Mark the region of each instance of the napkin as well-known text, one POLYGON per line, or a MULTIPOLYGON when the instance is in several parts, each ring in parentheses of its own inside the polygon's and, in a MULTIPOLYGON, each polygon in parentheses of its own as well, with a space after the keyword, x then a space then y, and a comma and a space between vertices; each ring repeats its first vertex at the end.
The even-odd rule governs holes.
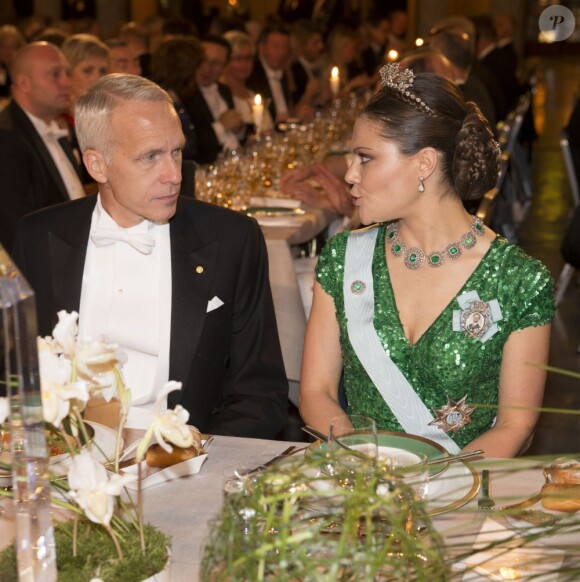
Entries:
POLYGON ((464 559, 463 564, 467 569, 463 577, 463 582, 471 582, 489 580, 500 581, 504 582, 513 575, 512 579, 524 580, 529 579, 539 582, 557 582, 559 575, 558 571, 561 567, 564 559, 564 552, 560 550, 537 547, 516 547, 519 538, 513 532, 494 520, 486 518, 473 546, 475 550, 482 550, 464 559), (489 543, 505 542, 498 546, 489 549, 489 543), (519 574, 519 578, 514 577, 519 574))
POLYGON ((254 207, 279 208, 297 208, 301 206, 301 201, 292 198, 282 197, 255 196, 250 198, 250 202, 249 206, 254 207))

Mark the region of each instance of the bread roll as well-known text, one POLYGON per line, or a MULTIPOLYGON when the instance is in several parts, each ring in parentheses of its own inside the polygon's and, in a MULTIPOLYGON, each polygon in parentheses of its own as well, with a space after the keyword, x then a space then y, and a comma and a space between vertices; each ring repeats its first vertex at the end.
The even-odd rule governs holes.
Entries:
POLYGON ((573 459, 559 458, 554 461, 550 466, 544 469, 544 473, 546 478, 547 483, 561 484, 576 485, 580 485, 580 463, 573 459))
POLYGON ((573 513, 580 510, 580 484, 574 485, 563 483, 545 483, 541 490, 541 502, 544 508, 551 510, 573 513))
POLYGON ((198 449, 194 446, 186 448, 182 448, 174 446, 171 453, 166 452, 159 444, 153 444, 148 449, 146 453, 145 459, 148 466, 153 467, 165 468, 198 456, 198 449))

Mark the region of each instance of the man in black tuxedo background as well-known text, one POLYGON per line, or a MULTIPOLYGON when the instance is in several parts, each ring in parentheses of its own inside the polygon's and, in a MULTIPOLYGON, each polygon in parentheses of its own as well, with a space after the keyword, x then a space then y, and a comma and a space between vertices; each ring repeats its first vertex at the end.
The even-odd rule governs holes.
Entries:
POLYGON ((80 177, 80 167, 72 152, 68 131, 58 126, 55 120, 69 108, 71 87, 69 75, 70 67, 63 53, 55 46, 45 42, 38 42, 27 45, 18 52, 11 66, 12 84, 12 100, 0 114, 0 226, 0 242, 10 253, 17 221, 27 213, 74 198, 85 196, 80 177))
POLYGON ((58 310, 79 311, 79 336, 106 336, 129 354, 123 372, 133 397, 128 426, 147 427, 160 389, 170 379, 183 382, 183 390, 170 393, 167 405, 182 404, 190 413, 190 422, 206 433, 272 438, 286 425, 288 387, 281 354, 268 277, 268 266, 264 238, 256 222, 249 217, 191 199, 179 197, 181 159, 184 137, 171 97, 157 85, 138 76, 117 74, 103 77, 78 101, 75 110, 76 129, 86 168, 99 185, 99 195, 33 213, 20 223, 16 239, 14 258, 36 293, 40 335, 51 334, 58 310))

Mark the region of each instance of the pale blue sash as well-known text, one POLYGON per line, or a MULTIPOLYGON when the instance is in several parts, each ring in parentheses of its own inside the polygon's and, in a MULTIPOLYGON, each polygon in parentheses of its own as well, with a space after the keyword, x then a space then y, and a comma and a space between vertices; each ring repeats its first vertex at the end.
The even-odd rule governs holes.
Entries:
POLYGON ((402 373, 386 353, 374 328, 374 295, 372 266, 378 226, 360 231, 352 232, 348 238, 346 251, 343 292, 349 339, 360 361, 384 400, 406 432, 428 438, 442 445, 451 453, 458 453, 460 448, 450 436, 437 426, 428 426, 435 418, 402 373))

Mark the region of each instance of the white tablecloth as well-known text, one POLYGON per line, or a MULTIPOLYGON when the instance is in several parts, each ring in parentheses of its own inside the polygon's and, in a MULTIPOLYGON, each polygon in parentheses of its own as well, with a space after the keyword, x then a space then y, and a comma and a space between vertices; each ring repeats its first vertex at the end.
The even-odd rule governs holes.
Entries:
MULTIPOLYGON (((159 485, 144 490, 144 510, 146 520, 172 536, 172 580, 176 582, 196 582, 197 578, 210 521, 218 512, 223 498, 222 485, 225 475, 230 475, 240 460, 246 457, 258 454, 278 455, 292 443, 266 440, 217 436, 209 451, 209 457, 198 474, 159 485)), ((499 506, 522 500, 538 492, 543 482, 541 468, 542 464, 536 461, 511 460, 507 461, 487 461, 476 463, 475 467, 479 469, 484 466, 491 470, 491 493, 499 506)), ((433 518, 433 523, 446 539, 457 545, 457 535, 468 547, 475 539, 488 514, 477 510, 477 503, 475 498, 463 508, 433 518)), ((580 536, 576 534, 538 540, 537 546, 564 548, 577 559, 580 546, 580 536)), ((8 516, 0 520, 0 543, 6 543, 13 534, 13 520, 9 512, 8 516)), ((486 578, 469 577, 470 581, 486 578)), ((458 574, 456 580, 461 580, 463 574, 458 574)), ((573 580, 561 576, 560 580, 573 580)), ((301 447, 305 443, 294 443, 301 447)))
POLYGON ((294 226, 274 227, 262 225, 268 251, 269 260, 270 280, 287 378, 295 382, 299 381, 306 321, 306 317, 294 266, 294 254, 292 246, 309 241, 323 231, 334 216, 330 213, 319 211, 307 211, 304 215, 296 218, 294 226))

